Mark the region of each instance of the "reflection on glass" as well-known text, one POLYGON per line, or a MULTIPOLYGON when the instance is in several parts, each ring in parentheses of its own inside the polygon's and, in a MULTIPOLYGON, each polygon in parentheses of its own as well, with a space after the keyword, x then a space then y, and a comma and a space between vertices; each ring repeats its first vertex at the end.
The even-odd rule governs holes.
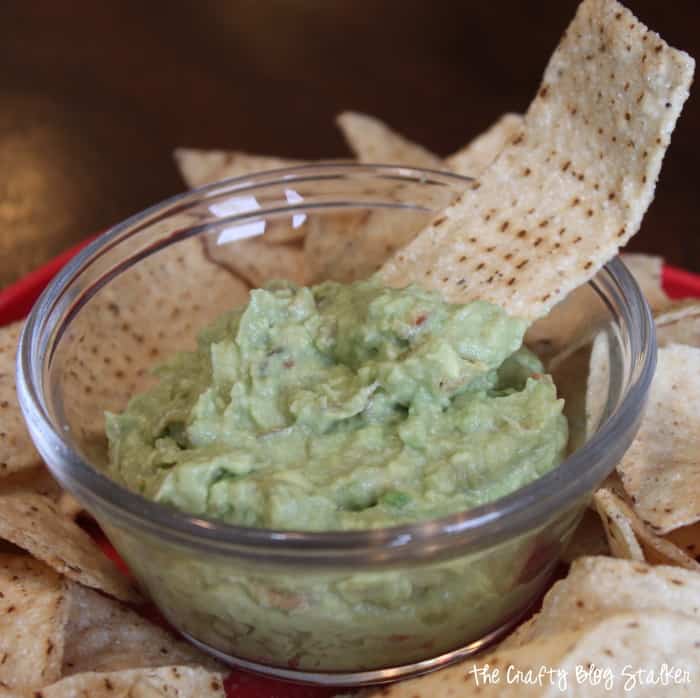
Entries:
MULTIPOLYGON (((255 196, 250 195, 246 196, 235 196, 220 202, 213 203, 208 207, 212 214, 221 218, 260 210, 260 205, 255 196)), ((238 240, 261 235, 265 232, 266 225, 264 220, 251 221, 229 226, 222 230, 217 240, 218 246, 238 240)))

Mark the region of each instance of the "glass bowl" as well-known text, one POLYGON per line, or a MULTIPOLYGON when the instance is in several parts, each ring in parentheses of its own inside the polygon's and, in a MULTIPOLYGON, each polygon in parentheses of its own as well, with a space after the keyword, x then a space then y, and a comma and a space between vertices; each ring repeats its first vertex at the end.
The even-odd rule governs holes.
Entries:
MULTIPOLYGON (((289 270, 301 257, 299 237, 315 235, 317 242, 374 215, 409 237, 464 189, 466 180, 451 174, 402 167, 325 164, 286 169, 230 180, 172 198, 133 217, 102 235, 64 268, 41 296, 26 323, 18 356, 18 394, 33 440, 54 475, 95 517, 140 584, 170 623, 187 638, 233 665, 287 679, 339 685, 381 682, 434 669, 477 651, 513 627, 542 592, 595 487, 611 472, 634 438, 654 369, 656 352, 653 321, 638 286, 619 260, 612 261, 581 291, 589 300, 578 304, 576 322, 589 331, 607 334, 607 395, 597 396, 603 407, 598 427, 586 435, 581 401, 573 398, 568 408, 575 449, 559 467, 533 483, 498 501, 441 519, 369 531, 311 533, 247 528, 196 517, 148 500, 108 479, 100 470, 106 459, 103 413, 123 409, 130 395, 154 381, 148 370, 174 351, 192 347, 197 332, 227 307, 244 301, 249 285, 262 283, 283 262, 289 270)), ((585 371, 589 342, 563 352, 585 371)))

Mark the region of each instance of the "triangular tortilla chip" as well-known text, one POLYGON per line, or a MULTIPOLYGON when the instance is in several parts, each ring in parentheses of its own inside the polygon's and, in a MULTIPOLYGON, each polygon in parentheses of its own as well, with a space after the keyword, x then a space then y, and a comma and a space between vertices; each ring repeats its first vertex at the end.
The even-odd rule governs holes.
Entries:
POLYGON ((646 561, 652 564, 675 565, 700 572, 700 564, 671 542, 654 534, 634 512, 628 503, 608 489, 602 487, 594 495, 594 503, 603 523, 611 552, 614 556, 629 560, 646 561))
POLYGON ((656 315, 655 320, 658 346, 662 347, 673 343, 684 344, 700 348, 700 302, 693 301, 667 310, 660 314, 656 315))
POLYGON ((14 472, 35 467, 41 463, 41 459, 35 448, 27 430, 26 425, 17 400, 15 376, 15 361, 17 345, 23 324, 19 322, 0 328, 0 478, 14 472))
POLYGON ((59 575, 42 563, 26 555, 12 555, 0 554, 0 687, 21 691, 35 689, 60 678, 64 645, 64 636, 68 613, 67 592, 66 583, 59 575))
POLYGON ((139 595, 125 576, 103 553, 94 541, 76 524, 61 513, 56 504, 44 496, 29 492, 0 492, 0 538, 20 547, 70 579, 100 590, 126 601, 140 600, 139 595))
POLYGON ((105 673, 84 673, 68 677, 37 692, 33 698, 225 698, 224 675, 219 672, 212 672, 205 669, 185 666, 169 666, 155 669, 138 669, 105 673))
POLYGON ((148 667, 152 668, 173 665, 200 665, 212 669, 221 668, 217 662, 187 643, 177 640, 170 634, 140 616, 125 606, 90 589, 74 584, 70 588, 70 612, 66 629, 66 641, 63 659, 63 676, 92 671, 105 672, 148 667))
POLYGON ((473 177, 479 176, 485 169, 491 165, 506 145, 521 133, 524 127, 523 115, 506 113, 487 129, 454 154, 446 158, 444 164, 449 170, 461 175, 473 177))
POLYGON ((697 573, 669 566, 653 566, 640 562, 598 556, 580 558, 573 563, 567 577, 555 583, 545 596, 541 609, 525 629, 516 631, 501 647, 522 645, 541 637, 545 637, 564 630, 576 630, 593 621, 615 613, 639 610, 665 610, 683 614, 700 621, 700 607, 697 602, 700 597, 700 577, 697 573))
POLYGON ((440 170, 444 167, 441 159, 425 148, 408 140, 379 120, 368 115, 355 112, 345 112, 337 116, 336 121, 344 136, 349 146, 360 162, 367 163, 393 164, 440 170))
POLYGON ((209 184, 229 178, 244 176, 263 171, 283 168, 302 163, 298 160, 286 159, 271 156, 255 155, 239 151, 209 150, 185 148, 179 148, 174 151, 173 155, 178 168, 188 186, 194 188, 209 184))
POLYGON ((620 462, 618 468, 625 490, 629 495, 639 516, 660 534, 700 521, 700 348, 672 344, 659 349, 656 372, 653 380, 648 403, 641 426, 633 443, 620 462))
POLYGON ((651 200, 663 157, 692 81, 694 61, 684 53, 670 48, 615 0, 584 0, 548 65, 539 91, 525 116, 525 133, 512 141, 481 179, 385 265, 380 275, 388 285, 404 286, 412 281, 439 290, 450 301, 463 302, 478 298, 496 303, 515 316, 533 320, 543 316, 567 294, 590 279, 638 229, 651 200))

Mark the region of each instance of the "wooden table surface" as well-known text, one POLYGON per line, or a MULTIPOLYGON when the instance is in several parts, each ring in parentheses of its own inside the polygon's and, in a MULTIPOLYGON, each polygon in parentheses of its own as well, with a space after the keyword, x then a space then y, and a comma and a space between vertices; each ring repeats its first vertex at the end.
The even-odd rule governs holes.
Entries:
MULTIPOLYGON (((467 0, 179 0, 172 2, 127 0, 6 0, 0 4, 0 282, 3 287, 78 240, 184 188, 170 155, 176 145, 234 149, 299 158, 339 157, 348 154, 332 120, 337 111, 350 108, 372 113, 440 154, 455 150, 505 111, 523 111, 537 87, 547 59, 575 9, 576 0, 493 0, 484 3, 467 0)), ((700 272, 698 184, 700 99, 696 93, 688 102, 667 157, 654 204, 631 248, 665 255, 669 262, 700 272)), ((700 57, 700 4, 695 0, 628 0, 633 11, 672 44, 700 57)))

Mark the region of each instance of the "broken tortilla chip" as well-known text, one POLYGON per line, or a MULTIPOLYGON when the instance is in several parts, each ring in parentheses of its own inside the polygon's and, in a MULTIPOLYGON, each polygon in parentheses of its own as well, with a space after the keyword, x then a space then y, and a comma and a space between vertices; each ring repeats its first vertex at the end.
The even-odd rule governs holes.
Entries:
POLYGON ((93 672, 78 674, 63 679, 37 692, 34 698, 225 698, 224 674, 220 672, 212 672, 202 668, 183 666, 169 666, 153 669, 137 669, 104 673, 93 672))
POLYGON ((29 435, 16 395, 15 368, 16 350, 23 323, 17 322, 0 328, 0 477, 26 469, 34 468, 42 462, 29 435))
POLYGON ((20 547, 70 579, 101 590, 122 600, 129 601, 139 600, 140 596, 123 573, 107 558, 97 544, 78 525, 61 513, 56 504, 44 496, 30 492, 0 492, 0 538, 20 547))
POLYGON ((479 176, 484 170, 492 164, 507 144, 518 136, 524 129, 523 115, 506 113, 487 129, 454 154, 445 159, 444 164, 449 170, 458 174, 469 177, 479 176))
POLYGON ((142 668, 152 668, 173 665, 198 665, 213 669, 221 668, 220 664, 187 643, 177 640, 169 633, 145 619, 125 606, 90 589, 72 583, 69 592, 70 604, 63 661, 62 675, 66 676, 91 671, 103 672, 142 668))
POLYGON ((661 534, 700 521, 700 393, 700 349, 675 343, 659 349, 656 370, 650 391, 648 404, 639 430, 631 446, 617 466, 623 485, 640 517, 661 534))
POLYGON ((656 535, 652 532, 625 501, 606 488, 601 488, 594 495, 594 503, 603 523, 611 552, 614 556, 629 560, 646 561, 653 564, 674 565, 700 572, 700 564, 671 542, 656 535))
POLYGON ((387 285, 404 286, 413 281, 441 291, 446 300, 461 302, 479 299, 496 303, 514 316, 533 320, 543 316, 571 291, 589 280, 638 229, 652 198, 663 157, 692 81, 694 61, 685 53, 672 49, 615 0, 584 0, 547 66, 541 86, 526 115, 524 134, 514 139, 479 180, 382 268, 381 277, 387 285))
POLYGON ((424 147, 410 141, 402 136, 378 119, 358 112, 345 112, 336 117, 336 121, 350 148, 361 163, 374 163, 403 165, 422 168, 439 170, 444 168, 442 160, 424 147))
POLYGON ((67 590, 66 583, 58 574, 42 563, 28 556, 0 554, 0 687, 18 691, 37 689, 60 678, 64 644, 64 633, 68 615, 67 590))

